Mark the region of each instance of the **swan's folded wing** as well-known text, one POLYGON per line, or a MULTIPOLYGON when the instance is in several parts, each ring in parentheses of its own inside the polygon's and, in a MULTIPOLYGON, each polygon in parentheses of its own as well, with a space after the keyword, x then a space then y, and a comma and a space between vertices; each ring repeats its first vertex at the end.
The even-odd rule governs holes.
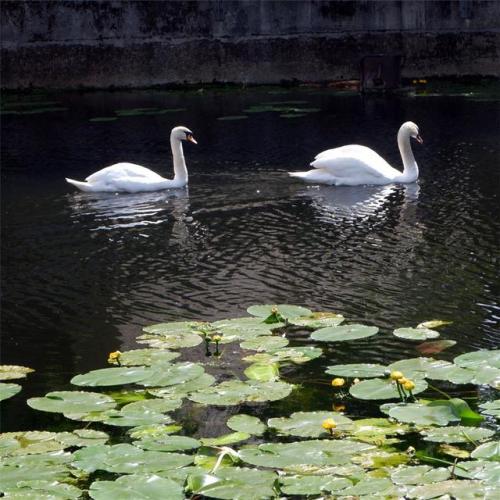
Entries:
POLYGON ((94 183, 106 183, 106 184, 115 182, 124 178, 136 179, 148 182, 158 182, 164 180, 162 177, 151 170, 136 164, 128 163, 120 163, 104 168, 96 172, 85 179, 87 182, 94 183))
POLYGON ((349 145, 324 151, 318 154, 315 160, 310 164, 315 168, 323 169, 328 171, 337 178, 354 178, 358 176, 378 178, 384 177, 389 178, 398 173, 379 155, 371 149, 364 146, 356 145, 349 145))

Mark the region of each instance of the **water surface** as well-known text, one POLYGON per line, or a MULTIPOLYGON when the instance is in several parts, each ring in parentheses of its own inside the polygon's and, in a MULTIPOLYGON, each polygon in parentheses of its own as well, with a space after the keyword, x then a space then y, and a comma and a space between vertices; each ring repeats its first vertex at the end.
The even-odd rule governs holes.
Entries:
POLYGON ((440 355, 447 359, 469 350, 498 347, 498 254, 500 158, 500 103, 462 96, 366 97, 329 91, 259 89, 242 91, 166 92, 157 91, 69 93, 46 96, 10 96, 10 110, 37 110, 43 106, 20 103, 45 99, 47 111, 2 116, 2 363, 29 365, 37 370, 23 383, 23 392, 4 404, 3 426, 5 430, 39 428, 41 415, 25 406, 25 398, 68 387, 72 375, 105 365, 108 351, 131 348, 142 327, 155 322, 182 319, 219 319, 243 315, 247 306, 256 303, 294 303, 344 314, 349 319, 379 326, 383 334, 368 340, 335 346, 327 351, 328 359, 314 365, 310 377, 323 378, 324 364, 370 361, 386 362, 417 354, 413 345, 390 336, 392 329, 435 318, 453 320, 444 337, 459 341, 456 347, 440 355), (418 123, 425 143, 413 146, 421 174, 419 182, 408 186, 349 187, 309 186, 288 177, 287 171, 305 169, 318 151, 349 143, 360 143, 375 149, 398 169, 400 160, 395 138, 400 124, 408 119, 418 123), (167 176, 172 175, 168 132, 179 123, 191 128, 200 144, 184 146, 190 177, 189 189, 137 194, 84 194, 64 182, 64 177, 82 179, 99 168, 121 160, 139 163, 167 176), (284 106, 320 111, 244 112, 255 105, 285 102, 284 106), (145 108, 146 114, 117 117, 116 111, 145 108), (244 115, 247 119, 223 120, 217 118, 244 115), (118 118, 111 121, 91 121, 100 117, 118 118))

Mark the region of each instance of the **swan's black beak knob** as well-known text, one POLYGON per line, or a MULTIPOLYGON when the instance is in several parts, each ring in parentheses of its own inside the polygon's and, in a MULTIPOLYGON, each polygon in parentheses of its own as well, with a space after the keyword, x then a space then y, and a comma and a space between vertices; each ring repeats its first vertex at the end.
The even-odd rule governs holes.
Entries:
POLYGON ((187 140, 195 144, 199 144, 197 142, 191 134, 187 134, 186 136, 186 140, 187 140))

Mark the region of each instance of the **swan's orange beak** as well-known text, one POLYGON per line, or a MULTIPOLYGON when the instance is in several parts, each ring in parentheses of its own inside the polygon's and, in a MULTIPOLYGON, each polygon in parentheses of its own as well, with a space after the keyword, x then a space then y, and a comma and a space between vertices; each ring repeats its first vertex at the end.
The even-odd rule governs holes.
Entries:
POLYGON ((199 144, 197 142, 191 134, 188 134, 186 137, 187 140, 195 144, 199 144))
POLYGON ((417 142, 421 144, 423 144, 423 140, 421 136, 419 135, 417 135, 416 138, 417 142))

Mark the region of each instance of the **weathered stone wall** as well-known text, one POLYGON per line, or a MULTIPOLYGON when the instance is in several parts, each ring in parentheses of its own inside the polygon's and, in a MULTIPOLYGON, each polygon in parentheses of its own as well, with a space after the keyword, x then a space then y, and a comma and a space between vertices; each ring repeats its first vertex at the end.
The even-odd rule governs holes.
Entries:
POLYGON ((381 1, 258 0, 126 1, 107 0, 31 1, 4 0, 1 4, 2 84, 3 88, 48 87, 75 87, 144 86, 174 83, 223 82, 272 83, 295 80, 314 82, 357 77, 361 56, 377 53, 402 53, 405 57, 404 76, 464 75, 500 75, 500 1, 457 0, 425 1, 421 0, 381 1))

